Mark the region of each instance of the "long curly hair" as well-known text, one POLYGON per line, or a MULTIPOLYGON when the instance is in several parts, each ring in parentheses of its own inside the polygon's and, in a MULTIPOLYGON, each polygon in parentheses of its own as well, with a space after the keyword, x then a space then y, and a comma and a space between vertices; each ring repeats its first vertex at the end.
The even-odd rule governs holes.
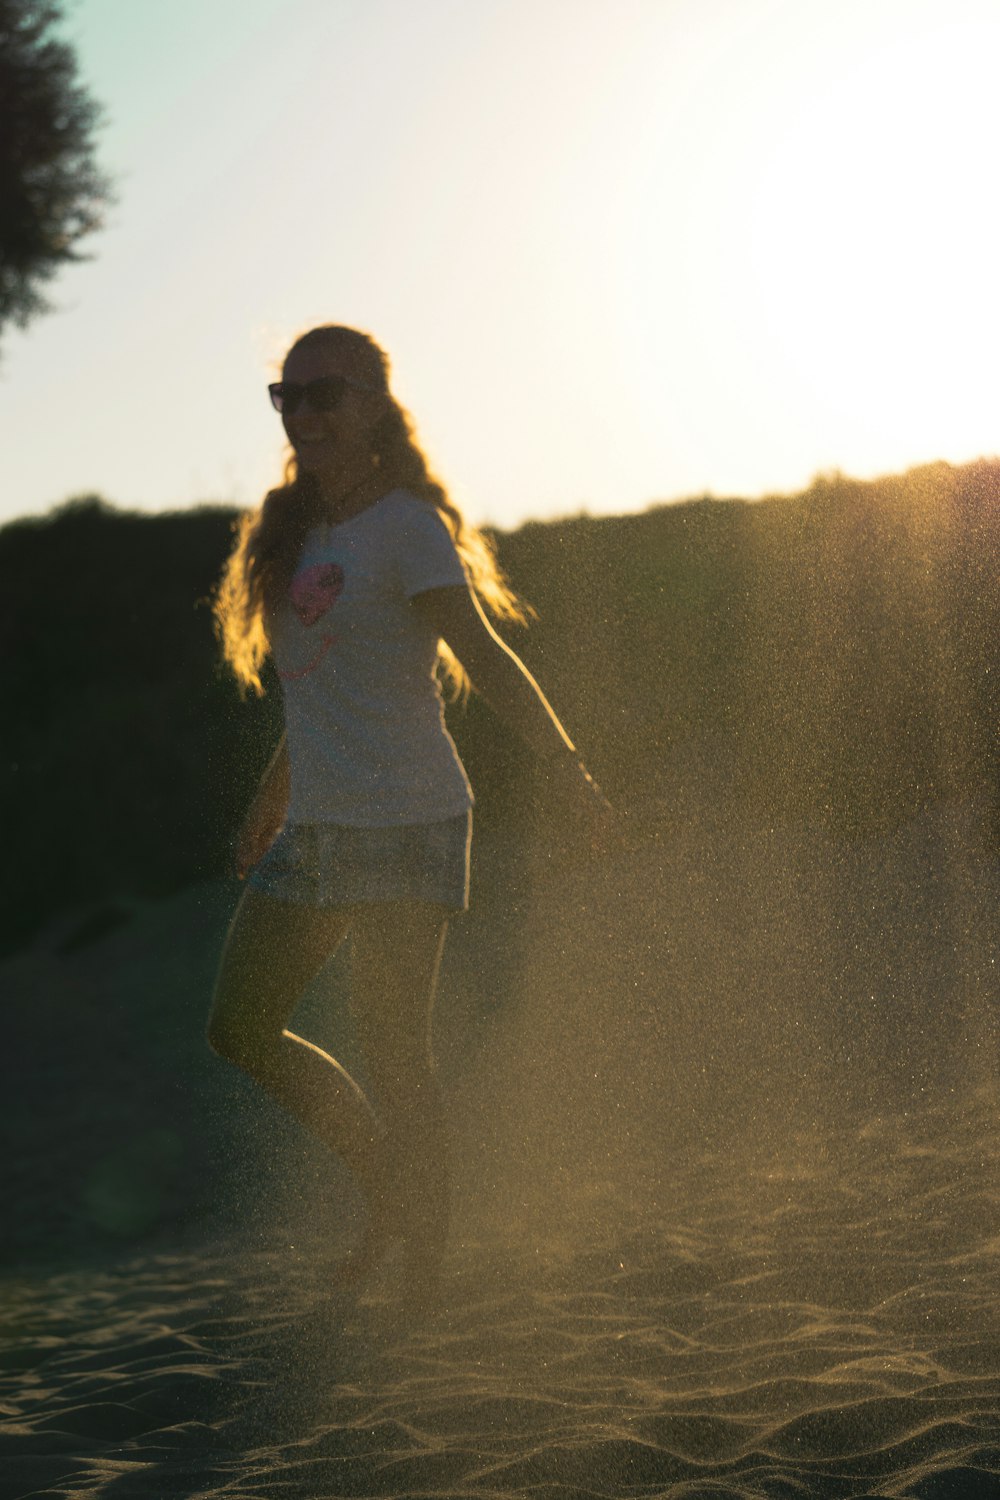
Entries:
MULTIPOLYGON (((286 460, 283 484, 269 491, 260 506, 243 514, 234 525, 236 537, 213 600, 217 637, 243 694, 248 688, 262 696, 261 669, 270 650, 269 622, 288 590, 307 532, 322 521, 322 496, 314 476, 299 472, 294 452, 286 460)), ((530 610, 517 596, 499 569, 491 540, 468 522, 429 469, 408 413, 394 400, 389 387, 390 364, 387 355, 368 334, 340 325, 323 325, 307 331, 294 342, 293 350, 322 345, 347 356, 359 379, 384 395, 386 407, 373 432, 373 460, 385 482, 385 491, 402 487, 435 507, 448 527, 477 597, 494 616, 525 623, 530 610)), ((455 695, 466 691, 469 685, 460 664, 442 641, 439 650, 439 669, 455 695)))

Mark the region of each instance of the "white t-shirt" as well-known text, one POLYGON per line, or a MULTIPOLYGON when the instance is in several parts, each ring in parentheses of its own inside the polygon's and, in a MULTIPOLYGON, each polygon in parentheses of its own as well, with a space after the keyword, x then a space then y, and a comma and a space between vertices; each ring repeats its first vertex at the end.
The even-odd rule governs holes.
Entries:
POLYGON ((414 595, 431 588, 466 584, 466 574, 446 525, 433 506, 405 490, 394 490, 360 513, 336 525, 316 527, 308 533, 288 595, 271 622, 271 648, 283 689, 291 778, 289 822, 331 822, 367 826, 428 822, 462 814, 472 804, 471 788, 445 724, 441 692, 434 672, 439 638, 408 603, 414 595))

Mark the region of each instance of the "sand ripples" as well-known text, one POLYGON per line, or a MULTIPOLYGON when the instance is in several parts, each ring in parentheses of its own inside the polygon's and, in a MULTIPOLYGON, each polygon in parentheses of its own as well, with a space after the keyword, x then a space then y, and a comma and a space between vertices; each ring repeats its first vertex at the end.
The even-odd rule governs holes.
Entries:
POLYGON ((304 1231, 251 1244, 231 1240, 140 1259, 117 1268, 5 1284, 4 1419, 0 1431, 5 1496, 454 1496, 663 1496, 675 1500, 890 1496, 922 1500, 986 1500, 1000 1494, 1000 1339, 995 1141, 982 1129, 913 1132, 883 1124, 819 1146, 806 1144, 736 1175, 694 1158, 677 1176, 675 1209, 654 1219, 619 1213, 620 1232, 587 1240, 551 1235, 519 1248, 486 1238, 454 1250, 445 1312, 409 1327, 389 1288, 360 1302, 326 1292, 332 1248, 304 1231))

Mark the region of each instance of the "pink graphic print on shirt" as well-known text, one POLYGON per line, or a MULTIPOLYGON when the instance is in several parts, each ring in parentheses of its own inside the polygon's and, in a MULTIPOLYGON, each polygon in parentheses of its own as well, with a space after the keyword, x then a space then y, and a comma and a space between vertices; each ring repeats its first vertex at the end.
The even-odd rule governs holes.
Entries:
MULTIPOLYGON (((329 613, 342 591, 344 584, 343 570, 336 563, 318 563, 299 570, 291 582, 289 593, 291 604, 302 624, 309 629, 329 613)), ((310 661, 301 669, 279 673, 283 680, 298 680, 315 670, 336 640, 336 636, 325 633, 321 635, 319 649, 310 661)))
POLYGON ((297 572, 290 585, 290 596, 293 607, 304 625, 310 627, 332 608, 343 589, 344 581, 343 570, 335 563, 321 563, 304 568, 297 572))

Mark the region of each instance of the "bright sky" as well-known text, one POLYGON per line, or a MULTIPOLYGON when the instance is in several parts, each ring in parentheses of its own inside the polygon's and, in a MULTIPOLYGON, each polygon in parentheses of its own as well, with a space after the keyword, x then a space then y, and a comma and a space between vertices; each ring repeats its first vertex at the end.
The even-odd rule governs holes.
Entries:
POLYGON ((120 505, 153 510, 211 500, 253 504, 280 473, 282 435, 263 388, 293 335, 314 322, 341 321, 370 330, 392 355, 397 394, 414 416, 433 465, 473 519, 511 527, 529 516, 635 510, 660 499, 791 491, 832 467, 863 477, 942 457, 957 462, 1000 449, 997 144, 1000 140, 1000 2, 992 0, 263 0, 77 0, 66 17, 85 83, 107 109, 100 154, 119 191, 107 228, 88 243, 93 257, 51 285, 59 310, 2 339, 0 521, 94 490, 120 505))

